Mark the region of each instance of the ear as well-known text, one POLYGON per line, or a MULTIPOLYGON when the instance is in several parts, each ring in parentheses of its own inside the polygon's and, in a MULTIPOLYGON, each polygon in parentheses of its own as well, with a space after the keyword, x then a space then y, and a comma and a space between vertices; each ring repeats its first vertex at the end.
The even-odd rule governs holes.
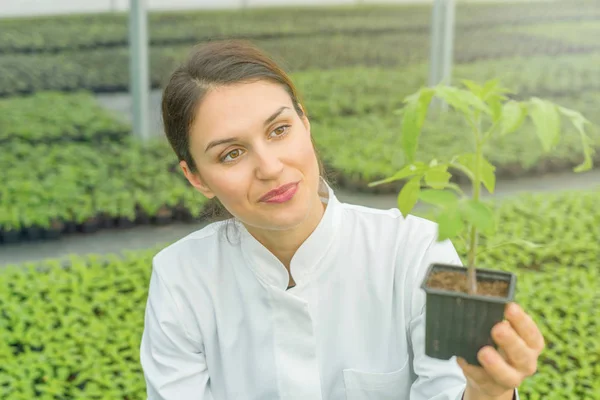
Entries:
POLYGON ((186 162, 181 160, 179 164, 185 176, 192 186, 193 186, 206 197, 211 200, 215 195, 205 183, 202 179, 199 174, 193 173, 186 162))

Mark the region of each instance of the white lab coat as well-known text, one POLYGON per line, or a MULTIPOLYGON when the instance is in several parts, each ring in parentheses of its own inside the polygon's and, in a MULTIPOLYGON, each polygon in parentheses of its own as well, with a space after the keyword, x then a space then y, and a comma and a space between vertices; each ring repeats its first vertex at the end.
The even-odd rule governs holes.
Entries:
POLYGON ((424 353, 424 314, 425 294, 419 287, 428 265, 433 261, 461 265, 460 259, 450 241, 436 242, 437 226, 432 222, 412 216, 404 219, 398 209, 382 210, 341 203, 329 186, 322 181, 321 186, 327 206, 321 222, 294 255, 290 267, 296 286, 288 290, 289 274, 279 260, 247 232, 241 223, 213 223, 162 250, 154 257, 141 348, 141 361, 147 385, 148 400, 380 400, 388 399, 433 400, 455 400, 461 398, 465 387, 465 379, 454 358, 448 361, 429 358, 424 353))

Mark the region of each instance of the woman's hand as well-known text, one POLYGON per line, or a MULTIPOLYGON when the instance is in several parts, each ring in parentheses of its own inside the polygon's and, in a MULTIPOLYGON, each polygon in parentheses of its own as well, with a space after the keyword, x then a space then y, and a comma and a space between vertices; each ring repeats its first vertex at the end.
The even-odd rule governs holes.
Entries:
POLYGON ((511 303, 506 306, 505 314, 506 320, 494 326, 492 330, 492 337, 500 351, 496 351, 493 347, 487 346, 478 351, 478 359, 482 367, 470 365, 462 358, 458 358, 458 363, 467 379, 467 387, 464 400, 487 399, 512 399, 512 394, 525 378, 534 374, 537 369, 537 362, 539 355, 545 346, 544 339, 538 327, 529 315, 519 306, 515 303, 511 303))

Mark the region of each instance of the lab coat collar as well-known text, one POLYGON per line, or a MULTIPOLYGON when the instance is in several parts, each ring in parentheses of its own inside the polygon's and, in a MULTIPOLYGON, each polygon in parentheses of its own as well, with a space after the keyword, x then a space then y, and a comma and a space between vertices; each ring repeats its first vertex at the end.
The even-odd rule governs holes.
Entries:
MULTIPOLYGON (((321 220, 315 229, 296 251, 290 263, 290 270, 297 287, 301 287, 308 282, 311 273, 319 263, 330 247, 334 240, 340 220, 340 204, 332 189, 324 180, 320 178, 319 194, 322 200, 327 206, 321 220)), ((286 291, 289 281, 289 275, 285 267, 271 252, 249 233, 242 223, 238 223, 241 234, 241 247, 246 263, 250 267, 260 280, 268 284, 286 291)))

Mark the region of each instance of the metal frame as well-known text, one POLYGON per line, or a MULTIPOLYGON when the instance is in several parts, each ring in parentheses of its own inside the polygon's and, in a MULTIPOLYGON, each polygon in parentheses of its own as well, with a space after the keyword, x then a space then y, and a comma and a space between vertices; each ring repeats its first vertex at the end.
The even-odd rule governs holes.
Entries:
MULTIPOLYGON (((429 86, 432 87, 441 83, 452 84, 453 50, 455 26, 455 0, 434 0, 432 13, 431 32, 431 41, 429 71, 429 86)), ((446 110, 448 105, 436 99, 433 103, 435 107, 441 107, 446 110)))
POLYGON ((150 85, 149 74, 148 27, 147 26, 147 0, 130 0, 129 25, 130 69, 130 89, 132 109, 133 131, 134 135, 142 140, 146 140, 150 138, 149 123, 149 89, 150 85))

